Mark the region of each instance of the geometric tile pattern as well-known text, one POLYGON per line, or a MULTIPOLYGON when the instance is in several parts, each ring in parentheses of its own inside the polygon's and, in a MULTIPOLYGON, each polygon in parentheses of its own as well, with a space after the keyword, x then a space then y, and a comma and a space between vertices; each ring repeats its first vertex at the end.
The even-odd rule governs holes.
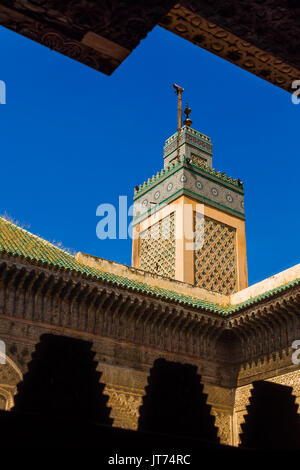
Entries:
POLYGON ((195 217, 195 238, 201 248, 194 250, 195 285, 217 292, 228 295, 236 291, 237 281, 237 275, 236 244, 235 239, 236 231, 235 229, 205 216, 203 222, 203 215, 196 214, 195 217))
POLYGON ((140 235, 139 245, 140 261, 140 269, 173 279, 175 278, 175 214, 173 211, 172 213, 144 231, 140 235))
POLYGON ((138 218, 134 218, 134 225, 148 216, 149 210, 153 211, 162 208, 163 204, 170 203, 172 199, 179 195, 180 191, 185 191, 186 195, 199 200, 199 201, 220 209, 220 210, 234 215, 243 218, 245 213, 244 206, 244 198, 243 191, 236 190, 229 185, 224 184, 220 184, 216 177, 210 179, 190 164, 189 167, 183 166, 179 166, 177 171, 172 174, 166 179, 161 181, 139 196, 135 196, 135 207, 140 206, 138 218), (156 202, 155 207, 151 206, 151 201, 156 202))

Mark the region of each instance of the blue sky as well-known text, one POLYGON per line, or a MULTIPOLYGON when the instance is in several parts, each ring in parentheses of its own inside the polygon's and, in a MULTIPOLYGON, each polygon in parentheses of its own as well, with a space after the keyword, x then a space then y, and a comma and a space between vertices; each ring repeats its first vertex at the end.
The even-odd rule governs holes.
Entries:
POLYGON ((127 195, 131 202, 135 185, 142 183, 163 167, 162 151, 165 140, 176 131, 176 98, 172 86, 175 81, 185 87, 184 102, 188 101, 192 108, 193 127, 211 137, 214 145, 213 167, 244 182, 249 283, 254 283, 289 267, 299 262, 299 135, 300 105, 293 105, 288 93, 158 27, 157 26, 110 78, 104 75, 5 29, 0 27, 0 79, 7 83, 7 104, 0 106, 1 163, 0 214, 6 213, 31 231, 53 241, 61 242, 65 247, 127 264, 131 263, 131 240, 99 240, 96 236, 96 207, 102 203, 117 204, 119 195, 127 195))

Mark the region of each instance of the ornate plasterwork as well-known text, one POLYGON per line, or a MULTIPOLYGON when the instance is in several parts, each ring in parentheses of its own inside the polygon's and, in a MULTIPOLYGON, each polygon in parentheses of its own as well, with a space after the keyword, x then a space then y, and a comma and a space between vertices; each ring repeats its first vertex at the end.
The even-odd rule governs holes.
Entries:
POLYGON ((249 405, 249 400, 251 393, 252 388, 253 388, 252 384, 250 384, 245 386, 237 388, 235 394, 234 406, 234 410, 237 411, 245 410, 247 408, 245 407, 249 405))
POLYGON ((250 403, 251 389, 252 391, 253 385, 251 384, 245 386, 237 388, 235 394, 234 408, 233 415, 233 444, 237 446, 240 442, 241 426, 245 421, 245 416, 247 412, 247 407, 250 403))
POLYGON ((0 409, 9 410, 13 407, 14 403, 14 396, 17 391, 17 385, 22 379, 22 374, 20 370, 12 360, 7 356, 5 356, 5 363, 3 363, 3 355, 1 355, 0 370, 0 409))
POLYGON ((15 396, 17 390, 16 387, 14 387, 4 384, 0 384, 0 410, 10 410, 14 405, 14 394, 15 396))
POLYGON ((0 0, 0 24, 41 44, 100 71, 106 74, 110 75, 158 22, 164 17, 174 3, 172 0, 163 1, 153 0, 148 5, 138 1, 115 0, 100 2, 89 0, 62 1, 52 0, 37 1, 31 0, 0 0))
MULTIPOLYGON (((297 285, 250 304, 234 314, 218 315, 209 311, 176 304, 168 300, 144 293, 138 293, 131 288, 121 288, 77 273, 19 257, 6 255, 1 252, 0 285, 1 334, 9 339, 7 351, 15 362, 25 371, 30 355, 42 332, 59 332, 66 335, 94 339, 97 352, 97 360, 109 365, 118 365, 119 369, 106 375, 101 382, 107 384, 107 393, 110 397, 111 416, 115 426, 137 429, 138 414, 144 392, 145 375, 157 357, 180 357, 183 362, 198 364, 204 383, 219 383, 218 387, 203 390, 208 394, 207 403, 212 406, 221 439, 224 443, 230 432, 230 421, 228 416, 232 415, 232 433, 237 444, 241 425, 247 410, 253 380, 269 380, 293 387, 297 405, 299 402, 299 370, 286 373, 287 367, 294 368, 290 356, 285 356, 282 363, 276 349, 282 351, 295 337, 299 338, 299 289, 297 285), (236 387, 239 366, 243 369, 251 354, 251 348, 258 359, 255 364, 245 370, 242 380, 247 385, 237 388, 233 413, 232 388, 236 387), (232 340, 236 336, 237 347, 241 343, 245 356, 238 350, 237 362, 232 350, 233 342, 227 341, 223 344, 225 355, 219 348, 223 334, 232 329, 232 340), (36 280, 41 281, 40 290, 36 289, 36 280), (134 376, 133 369, 140 372, 134 376)), ((22 375, 8 358, 0 383, 1 406, 7 406, 7 399, 13 396, 15 387, 22 375)), ((8 401, 8 408, 13 403, 8 401)))
MULTIPOLYGON (((299 370, 292 372, 267 379, 267 381, 294 388, 293 389, 293 394, 296 398, 296 402, 299 406, 300 404, 300 370, 299 370)), ((299 414, 300 410, 298 407, 298 412, 299 414)))
POLYGON ((218 436, 222 444, 232 445, 232 415, 234 395, 234 391, 233 389, 221 387, 206 383, 204 386, 204 391, 207 395, 207 402, 211 407, 211 413, 215 418, 215 423, 214 423, 218 430, 218 436))
MULTIPOLYGON (((222 21, 230 23, 226 29, 207 18, 207 12, 200 14, 198 6, 193 7, 190 2, 185 7, 178 3, 174 6, 165 18, 160 24, 164 28, 225 59, 266 80, 290 92, 292 82, 300 77, 298 69, 287 63, 275 56, 234 34, 232 31, 240 26, 237 22, 240 20, 230 15, 218 16, 218 8, 226 9, 222 2, 213 2, 216 4, 214 10, 216 18, 222 21)), ((260 27, 263 33, 263 20, 258 18, 256 22, 260 27)), ((253 27, 251 25, 248 38, 253 31, 253 27)), ((287 56, 287 49, 282 55, 287 56)), ((272 6, 268 9, 272 12, 272 6)), ((259 43, 263 42, 258 40, 259 43)))
POLYGON ((105 388, 105 393, 110 397, 106 406, 111 407, 110 418, 113 418, 113 426, 129 429, 136 430, 138 426, 139 409, 142 403, 142 398, 144 391, 135 390, 122 386, 118 386, 111 384, 107 384, 105 388))
MULTIPOLYGON (((240 435, 242 431, 241 426, 245 421, 245 417, 247 413, 247 408, 250 404, 251 392, 253 388, 253 384, 249 384, 242 387, 238 387, 235 392, 234 411, 234 444, 237 445, 240 443, 240 435)), ((296 398, 296 402, 298 405, 298 414, 300 411, 300 369, 289 373, 280 375, 265 379, 267 381, 286 386, 292 387, 293 391, 292 393, 296 398)))
POLYGON ((215 426, 217 427, 218 431, 218 436, 220 440, 220 443, 223 444, 232 445, 232 416, 224 411, 220 411, 214 408, 211 412, 214 417, 215 415, 215 426))

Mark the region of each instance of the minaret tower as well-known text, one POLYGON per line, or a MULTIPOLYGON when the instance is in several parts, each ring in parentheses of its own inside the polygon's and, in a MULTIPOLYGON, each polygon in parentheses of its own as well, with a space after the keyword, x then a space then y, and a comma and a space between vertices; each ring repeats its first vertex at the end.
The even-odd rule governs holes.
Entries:
POLYGON ((192 123, 190 116, 191 110, 187 104, 184 110, 186 117, 182 126, 182 98, 183 88, 174 85, 178 100, 178 119, 177 132, 167 139, 164 148, 164 168, 146 182, 135 189, 134 204, 132 265, 143 270, 181 281, 213 291, 229 295, 248 286, 243 185, 241 181, 227 176, 223 173, 212 168, 212 143, 209 137, 191 127, 192 123))

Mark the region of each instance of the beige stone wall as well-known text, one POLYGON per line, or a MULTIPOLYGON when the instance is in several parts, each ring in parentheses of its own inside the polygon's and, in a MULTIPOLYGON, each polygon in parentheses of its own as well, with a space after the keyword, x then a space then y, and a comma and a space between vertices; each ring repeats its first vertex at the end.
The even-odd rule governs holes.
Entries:
POLYGON ((246 301, 249 299, 257 296, 263 294, 263 293, 276 288, 300 278, 300 264, 291 267, 264 280, 254 284, 235 293, 230 295, 230 303, 233 305, 246 301))

